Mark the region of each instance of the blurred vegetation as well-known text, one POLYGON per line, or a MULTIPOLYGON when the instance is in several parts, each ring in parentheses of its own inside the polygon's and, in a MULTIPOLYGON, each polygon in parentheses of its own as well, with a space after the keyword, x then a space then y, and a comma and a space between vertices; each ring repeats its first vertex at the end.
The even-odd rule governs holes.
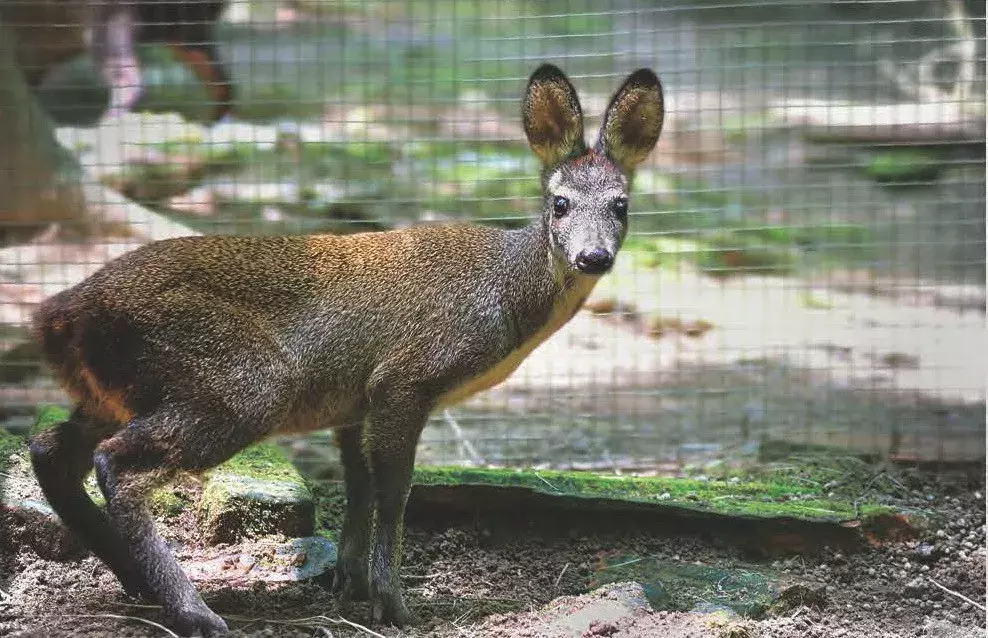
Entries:
MULTIPOLYGON (((562 62, 577 79, 591 128, 618 75, 627 71, 619 41, 607 42, 627 29, 628 16, 588 0, 509 0, 499 3, 300 0, 285 5, 251 0, 244 14, 220 25, 217 33, 236 85, 235 120, 244 124, 277 129, 276 142, 258 142, 243 134, 232 143, 218 144, 205 138, 158 145, 166 153, 191 158, 200 172, 147 163, 113 184, 134 198, 203 232, 353 232, 431 220, 468 219, 512 227, 526 223, 540 205, 536 163, 522 140, 518 109, 519 91, 534 59, 562 62), (181 213, 166 203, 176 188, 153 185, 182 181, 190 189, 200 184, 216 196, 209 210, 197 214, 181 213), (332 132, 326 138, 282 145, 283 132, 306 124, 332 132)), ((685 261, 714 276, 736 273, 790 275, 826 268, 868 267, 886 255, 891 228, 881 229, 877 209, 887 204, 872 192, 861 192, 840 216, 833 214, 833 196, 818 185, 810 201, 810 176, 796 170, 785 152, 800 148, 783 123, 756 108, 726 107, 667 130, 664 153, 678 153, 695 163, 671 162, 644 167, 637 176, 629 248, 649 267, 677 267, 685 261)), ((791 31, 772 30, 773 12, 749 7, 750 19, 766 22, 762 30, 694 32, 697 38, 721 38, 694 63, 724 95, 743 81, 739 70, 729 82, 722 75, 726 52, 737 50, 760 61, 749 70, 765 83, 769 63, 819 54, 829 67, 835 66, 830 48, 813 54, 791 31)), ((837 175, 853 190, 877 184, 931 189, 950 180, 949 163, 934 150, 891 149, 854 152, 853 157, 810 168, 822 176, 837 175)), ((140 55, 146 70, 143 109, 178 112, 196 122, 208 112, 204 87, 162 47, 144 46, 140 55)), ((88 60, 80 59, 52 74, 42 95, 62 116, 68 103, 83 120, 100 111, 96 103, 106 99, 88 60)), ((723 26, 726 17, 700 5, 686 13, 700 25, 723 26)), ((934 194, 927 198, 937 204, 949 197, 934 194)), ((698 78, 690 90, 706 90, 698 78)))

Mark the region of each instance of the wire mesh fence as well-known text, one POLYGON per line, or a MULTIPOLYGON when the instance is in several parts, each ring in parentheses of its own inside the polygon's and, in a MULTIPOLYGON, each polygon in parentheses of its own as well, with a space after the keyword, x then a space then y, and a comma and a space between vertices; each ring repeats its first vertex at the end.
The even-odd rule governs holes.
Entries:
MULTIPOLYGON (((28 347, 26 327, 32 305, 142 242, 189 233, 359 232, 459 219, 514 227, 528 222, 541 205, 537 163, 526 147, 518 106, 529 73, 544 60, 558 64, 577 84, 592 132, 620 78, 641 65, 655 69, 665 86, 666 125, 658 147, 636 175, 629 234, 616 269, 597 286, 584 311, 539 349, 503 384, 433 417, 420 445, 420 459, 431 462, 645 470, 749 451, 770 440, 826 445, 853 452, 924 461, 982 460, 985 452, 985 4, 947 0, 727 2, 455 0, 355 1, 138 2, 131 13, 140 91, 108 91, 106 78, 130 88, 135 77, 84 55, 84 5, 0 1, 8 64, 22 72, 31 96, 0 88, 0 107, 24 116, 0 132, 7 137, 0 203, 1 410, 7 426, 21 427, 41 404, 66 401, 28 347), (50 116, 60 151, 44 146, 50 116)), ((112 24, 116 2, 96 17, 112 24)))

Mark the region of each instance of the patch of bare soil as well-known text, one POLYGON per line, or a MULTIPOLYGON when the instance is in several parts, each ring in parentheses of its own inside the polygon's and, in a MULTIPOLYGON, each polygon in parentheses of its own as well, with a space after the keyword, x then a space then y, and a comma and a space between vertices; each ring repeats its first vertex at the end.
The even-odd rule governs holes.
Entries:
MULTIPOLYGON (((919 540, 891 544, 848 556, 825 548, 819 555, 771 559, 747 556, 710 538, 662 536, 662 530, 618 529, 608 532, 546 533, 525 521, 473 522, 415 521, 408 529, 403 576, 411 605, 422 621, 409 631, 378 627, 370 629, 386 636, 434 637, 617 636, 816 638, 874 638, 984 635, 985 573, 984 478, 962 481, 926 476, 913 492, 912 506, 933 512, 939 523, 919 540), (636 607, 619 614, 601 604, 600 593, 583 596, 602 558, 613 553, 653 555, 661 559, 726 567, 778 570, 790 578, 826 584, 826 605, 819 607, 796 606, 779 615, 756 621, 716 622, 709 616, 636 607)), ((165 631, 129 616, 159 623, 157 610, 125 597, 110 572, 92 557, 72 562, 48 562, 25 548, 5 546, 0 551, 0 636, 163 636, 165 631)), ((209 605, 229 620, 235 636, 365 636, 369 633, 347 622, 368 624, 367 604, 340 605, 322 581, 276 583, 210 580, 197 583, 209 605)), ((236 545, 206 550, 183 530, 193 529, 186 512, 162 525, 183 561, 194 562, 238 552, 236 545)))

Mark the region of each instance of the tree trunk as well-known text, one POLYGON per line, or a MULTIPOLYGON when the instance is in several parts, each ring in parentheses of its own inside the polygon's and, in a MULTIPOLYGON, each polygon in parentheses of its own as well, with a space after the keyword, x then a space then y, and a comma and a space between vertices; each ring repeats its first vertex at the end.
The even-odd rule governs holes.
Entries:
MULTIPOLYGON (((87 175, 73 154, 58 143, 53 124, 31 92, 23 72, 15 58, 15 34, 0 14, 0 244, 6 245, 30 239, 56 224, 64 239, 91 244, 95 238, 111 235, 132 238, 142 242, 197 233, 131 201, 87 175)), ((45 47, 45 41, 38 41, 36 46, 45 47)))
MULTIPOLYGON (((15 56, 15 34, 0 14, 0 247, 0 288, 0 367, 5 372, 1 381, 12 384, 37 371, 35 353, 25 331, 34 304, 85 278, 109 260, 148 241, 199 234, 133 202, 89 176, 71 152, 59 144, 52 120, 45 114, 30 89, 15 56), (15 355, 20 367, 8 365, 12 347, 15 355)), ((45 39, 38 39, 35 46, 45 47, 45 39)))

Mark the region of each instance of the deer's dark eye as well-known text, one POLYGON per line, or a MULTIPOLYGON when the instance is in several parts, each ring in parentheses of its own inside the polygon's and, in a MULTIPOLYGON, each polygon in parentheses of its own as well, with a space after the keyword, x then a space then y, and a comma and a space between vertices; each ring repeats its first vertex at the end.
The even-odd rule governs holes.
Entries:
POLYGON ((628 200, 625 198, 619 198, 614 200, 612 204, 612 209, 616 215, 620 218, 626 217, 628 210, 628 200))
POLYGON ((570 202, 566 197, 558 196, 553 199, 553 215, 558 218, 566 215, 569 210, 570 202))

